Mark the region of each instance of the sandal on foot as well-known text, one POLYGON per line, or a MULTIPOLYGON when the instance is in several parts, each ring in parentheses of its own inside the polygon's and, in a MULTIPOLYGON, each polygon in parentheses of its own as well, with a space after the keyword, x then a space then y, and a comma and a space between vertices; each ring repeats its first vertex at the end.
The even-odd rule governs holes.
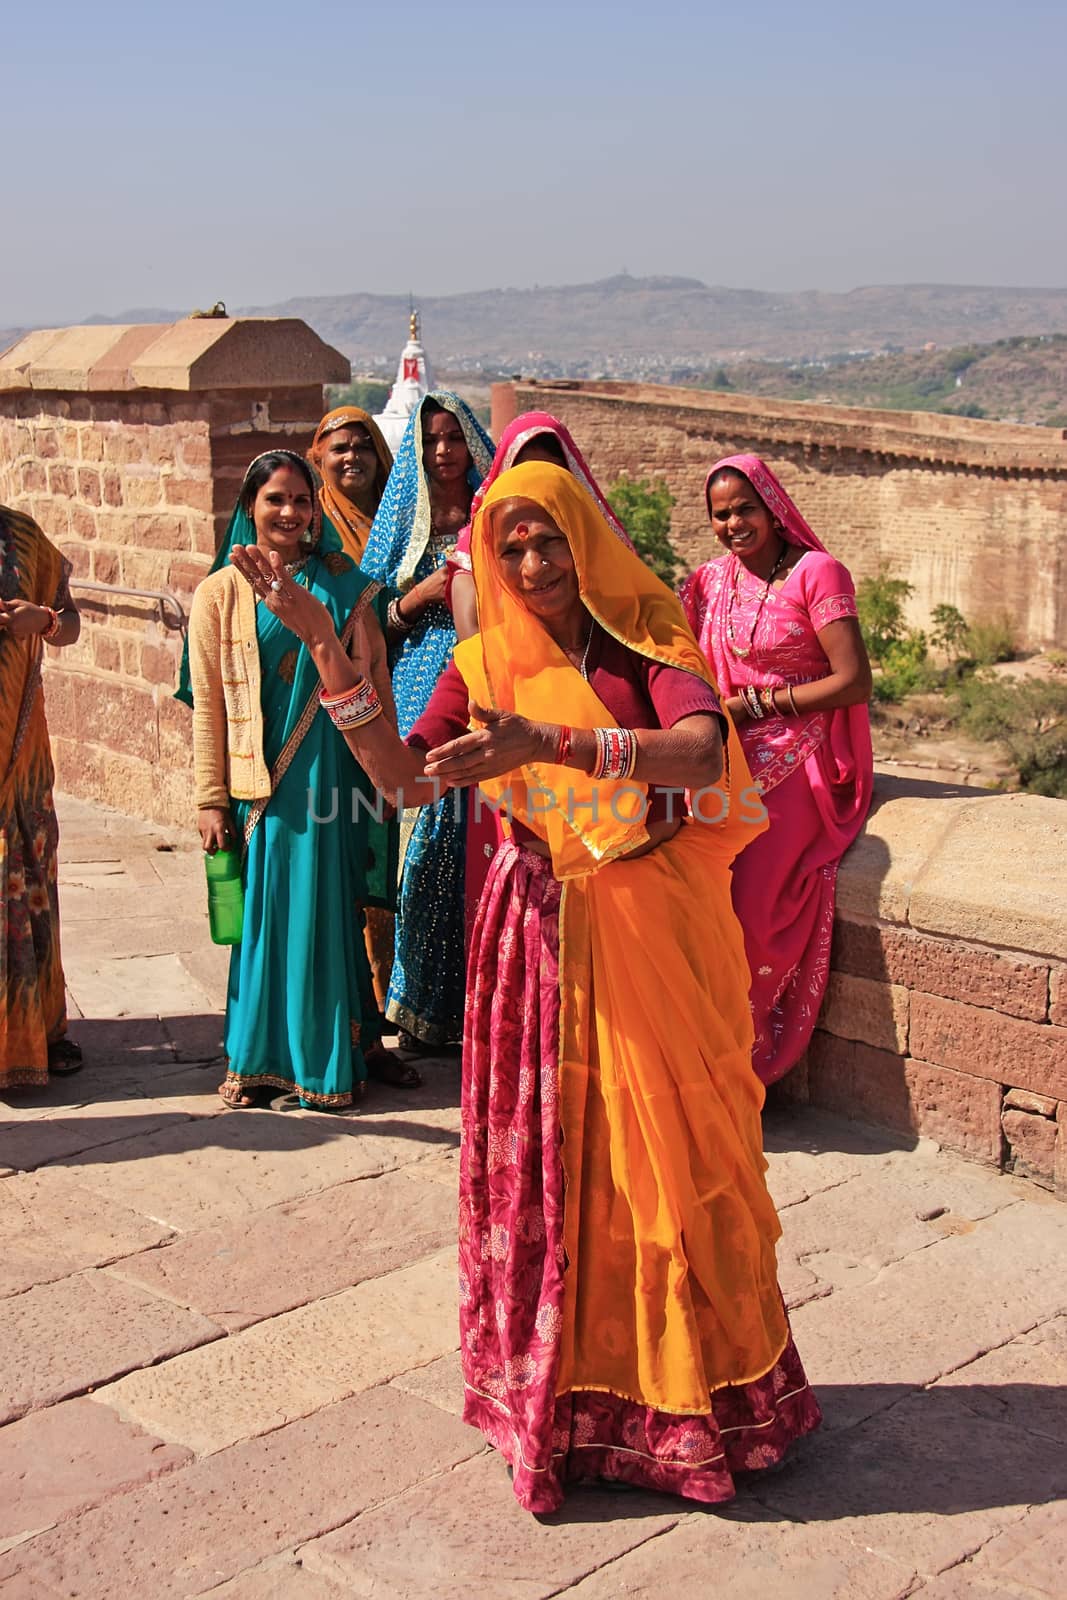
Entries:
POLYGON ((82 1049, 76 1042, 68 1038, 64 1037, 50 1043, 47 1048, 48 1070, 49 1075, 60 1077, 72 1075, 80 1071, 84 1063, 82 1049))
POLYGON ((364 1057, 370 1077, 376 1081, 390 1086, 407 1089, 413 1089, 421 1086, 423 1080, 417 1068, 410 1062, 403 1060, 396 1052, 388 1050, 381 1046, 375 1046, 364 1051, 364 1057))
POLYGON ((252 1087, 243 1089, 237 1084, 223 1084, 218 1087, 218 1093, 225 1107, 230 1110, 239 1110, 261 1108, 269 1104, 269 1091, 265 1092, 262 1088, 252 1087))

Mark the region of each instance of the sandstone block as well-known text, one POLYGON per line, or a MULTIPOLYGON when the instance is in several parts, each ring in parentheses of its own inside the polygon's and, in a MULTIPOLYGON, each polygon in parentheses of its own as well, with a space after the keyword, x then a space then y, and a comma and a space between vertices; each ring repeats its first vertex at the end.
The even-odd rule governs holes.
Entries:
POLYGON ((69 497, 75 493, 75 476, 74 469, 67 465, 54 464, 49 466, 47 474, 47 487, 49 492, 54 495, 69 497))
POLYGON ((957 799, 930 800, 896 792, 893 784, 878 776, 875 788, 875 804, 863 831, 842 860, 837 882, 837 913, 853 920, 876 919, 902 924, 907 921, 913 882, 930 858, 934 857, 957 815, 971 802, 957 799))
MULTIPOLYGON (((605 1565, 567 1591, 568 1600, 659 1600, 667 1591, 700 1597, 707 1593, 709 1571, 714 1570, 716 1591, 736 1600, 897 1600, 908 1591, 915 1574, 909 1561, 894 1561, 856 1545, 842 1531, 824 1522, 806 1526, 766 1520, 732 1521, 725 1517, 687 1516, 675 1527, 605 1565)), ((758 1494, 760 1479, 756 1477, 751 1485, 758 1494)))
POLYGON ((100 1265, 138 1251, 149 1249, 170 1237, 170 1230, 123 1206, 72 1183, 62 1168, 14 1176, 0 1190, 0 1297, 21 1293, 37 1284, 64 1278, 85 1268, 100 1265))
POLYGON ((409 1394, 458 1418, 462 1416, 464 1397, 464 1386, 460 1354, 456 1351, 420 1367, 415 1367, 391 1380, 391 1386, 403 1393, 409 1394))
POLYGON ((251 1327, 220 1342, 214 1353, 192 1351, 181 1359, 128 1377, 97 1393, 123 1416, 206 1455, 277 1427, 454 1350, 458 1342, 456 1267, 453 1247, 406 1268, 251 1327))
POLYGON ((831 972, 819 1024, 826 1032, 902 1055, 907 1053, 908 1017, 908 991, 900 985, 831 972))
POLYGON ((1011 1168, 1016 1174, 1032 1178, 1049 1187, 1054 1185, 1057 1136, 1057 1124, 1047 1117, 1016 1109, 1005 1110, 1001 1120, 1011 1168))
POLYGON ((123 504, 130 509, 140 511, 151 510, 162 505, 163 498, 161 481, 155 472, 145 473, 137 473, 127 472, 123 478, 123 504))
POLYGON ((1030 1112, 1040 1116, 1055 1118, 1058 1106, 1062 1103, 1050 1097, 1038 1095, 1026 1090, 1012 1088, 1005 1093, 1003 1105, 1005 1109, 1015 1109, 1030 1112))
POLYGON ((445 1414, 383 1387, 180 1470, 104 1504, 0 1557, 0 1579, 39 1585, 23 1593, 77 1595, 83 1600, 113 1600, 116 1573, 122 1573, 125 1592, 152 1600, 189 1600, 262 1562, 359 1516, 367 1507, 399 1494, 423 1477, 443 1474, 481 1448, 480 1436, 445 1414))
POLYGON ((936 1389, 906 1397, 847 1433, 818 1438, 805 1454, 802 1468, 769 1480, 757 1489, 761 1502, 781 1514, 815 1524, 831 1515, 833 1530, 860 1548, 912 1568, 923 1576, 932 1576, 956 1564, 1019 1517, 1018 1505, 1064 1492, 1067 1470, 1059 1445, 977 1415, 968 1407, 966 1389, 936 1389), (989 1459, 998 1460, 997 1486, 989 1483, 989 1459))
POLYGON ((97 538, 97 526, 95 517, 91 509, 85 506, 75 505, 71 507, 71 517, 70 532, 82 540, 91 541, 97 538))
POLYGON ((1004 1422, 1067 1447, 1067 1316, 1055 1317, 1002 1346, 997 1347, 970 1364, 942 1377, 935 1387, 961 1389, 969 1409, 993 1422, 1004 1422))
POLYGON ((118 507, 124 505, 122 479, 119 473, 111 467, 102 471, 101 478, 103 503, 113 507, 118 507))
POLYGON ((213 485, 208 478, 183 478, 167 475, 162 484, 165 500, 168 505, 177 506, 201 513, 212 514, 214 509, 213 485))
POLYGON ((835 924, 832 963, 835 970, 855 976, 893 983, 1038 1021, 1044 1020, 1047 1012, 1048 963, 965 944, 961 941, 933 937, 894 927, 842 919, 835 924))
POLYGON ((92 467, 79 467, 77 478, 77 491, 80 499, 92 506, 99 506, 102 500, 101 481, 100 471, 92 467))
POLYGON ((0 1304, 0 1422, 8 1422, 31 1410, 52 1404, 138 1367, 164 1359, 218 1337, 220 1330, 206 1319, 156 1299, 133 1286, 94 1270, 30 1290, 0 1304))
POLYGON ((969 1231, 953 1234, 886 1267, 871 1284, 838 1290, 826 1299, 814 1299, 797 1309, 792 1318, 796 1341, 832 1431, 849 1427, 899 1401, 904 1391, 931 1383, 1062 1312, 1062 1283, 1048 1265, 1061 1259, 1067 1243, 1067 1212, 1059 1205, 1026 1200, 977 1221, 969 1231))
POLYGON ((154 1479, 192 1459, 191 1453, 179 1446, 169 1445, 120 1420, 111 1410, 85 1399, 74 1399, 35 1413, 0 1430, 0 1548, 47 1529, 118 1493, 154 1479))
POLYGON ((1061 1501, 1057 1504, 1038 1504, 1031 1507, 1024 1518, 1017 1521, 980 1550, 971 1566, 975 1576, 982 1582, 1011 1585, 1013 1593, 1034 1591, 1043 1596, 1062 1596, 1067 1588, 1067 1509, 1061 1501))
POLYGON ((1050 997, 1049 1020, 1055 1024, 1067 1025, 1067 966, 1057 966, 1052 969, 1050 977, 1050 997))
MULTIPOLYGON (((310 1572, 295 1554, 275 1558, 240 1574, 228 1582, 209 1591, 213 1600, 345 1600, 350 1592, 321 1575, 310 1572)), ((196 1599, 207 1600, 208 1590, 196 1599)))
POLYGON ((524 1600, 547 1600, 589 1573, 673 1526, 679 1514, 656 1495, 628 1494, 624 1519, 614 1512, 610 1497, 586 1489, 570 1498, 568 1518, 541 1525, 514 1502, 501 1458, 495 1454, 464 1463, 451 1474, 425 1482, 301 1550, 306 1567, 346 1585, 350 1595, 433 1595, 435 1600, 468 1600, 473 1593, 491 1600, 522 1594, 524 1600))
POLYGON ((46 468, 38 462, 30 462, 23 465, 21 469, 21 492, 25 495, 47 492, 48 487, 48 481, 46 468))
POLYGON ((1056 801, 1035 795, 1013 794, 967 803, 955 817, 939 848, 931 854, 916 879, 909 904, 909 923, 920 930, 1062 959, 1063 930, 1067 925, 1067 818, 1056 801), (1040 873, 1040 893, 1034 894, 1035 871, 1040 873), (990 862, 996 861, 996 873, 990 873, 990 862))
POLYGON ((321 1194, 269 1209, 241 1223, 199 1232, 168 1249, 127 1256, 117 1270, 131 1282, 205 1314, 231 1332, 388 1273, 450 1245, 456 1234, 455 1198, 441 1185, 413 1183, 406 1174, 393 1172, 370 1181, 339 1184, 321 1194))
POLYGON ((937 997, 915 993, 911 1000, 911 1054, 926 1061, 1059 1099, 1067 1099, 1067 1028, 1030 1022, 937 997))
POLYGON ((79 443, 79 458, 83 461, 93 463, 101 463, 105 458, 105 436, 98 427, 87 427, 83 426, 78 429, 79 443))

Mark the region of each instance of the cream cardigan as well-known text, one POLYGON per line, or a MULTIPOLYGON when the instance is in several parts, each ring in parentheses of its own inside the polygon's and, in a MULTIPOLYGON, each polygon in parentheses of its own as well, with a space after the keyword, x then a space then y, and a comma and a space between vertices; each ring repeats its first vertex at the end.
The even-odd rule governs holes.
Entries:
POLYGON ((196 589, 192 603, 189 631, 190 680, 194 698, 193 731, 195 797, 197 807, 228 807, 230 797, 253 800, 271 796, 270 774, 263 753, 263 724, 260 694, 260 664, 256 633, 256 600, 251 585, 229 564, 204 579, 196 589))

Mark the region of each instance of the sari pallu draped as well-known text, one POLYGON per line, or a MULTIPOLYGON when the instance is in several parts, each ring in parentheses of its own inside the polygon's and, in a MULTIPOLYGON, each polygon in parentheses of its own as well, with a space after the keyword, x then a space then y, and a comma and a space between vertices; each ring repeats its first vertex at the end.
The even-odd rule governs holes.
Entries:
MULTIPOLYGON (((46 1085, 48 1077, 48 1047, 66 1032, 65 991, 60 951, 57 875, 58 828, 52 794, 54 776, 41 679, 42 647, 40 637, 18 638, 0 631, 0 890, 0 1088, 46 1085)), ((61 610, 70 604, 67 563, 30 517, 0 506, 0 599, 20 599, 61 610)))
MULTIPOLYGON (((424 1043, 437 1046, 461 1037, 464 1000, 464 887, 467 797, 453 792, 430 804, 405 811, 402 834, 402 865, 392 973, 386 1007, 388 1019, 424 1043)), ((403 592, 445 563, 447 543, 432 536, 429 483, 422 461, 422 422, 425 399, 409 419, 363 558, 363 570, 392 590, 403 592)), ((435 686, 450 659, 456 640, 450 612, 445 605, 434 605, 421 617, 390 656, 392 683, 400 735, 405 737, 425 710, 435 686)), ((463 431, 472 462, 467 481, 473 493, 493 460, 492 442, 463 401, 449 391, 433 391, 426 397, 455 416, 463 431)))
MULTIPOLYGON (((637 860, 618 857, 648 839, 639 816, 619 803, 622 788, 551 766, 526 768, 484 787, 551 848, 551 863, 511 840, 495 858, 475 923, 465 1034, 460 1234, 461 1333, 466 1419, 480 1427, 513 1465, 515 1494, 530 1511, 555 1510, 567 1480, 604 1475, 713 1502, 731 1497, 734 1470, 770 1465, 820 1418, 792 1343, 776 1277, 777 1219, 765 1186, 760 1124, 761 1088, 750 1069, 751 1028, 742 937, 730 902, 729 863, 762 823, 736 733, 729 733, 729 772, 717 786, 722 820, 712 826, 686 821, 674 837, 637 860)), ((472 552, 483 632, 457 647, 456 659, 474 701, 577 727, 611 725, 612 712, 537 623, 500 588, 483 520, 496 498, 521 494, 547 509, 572 542, 584 604, 601 626, 638 656, 711 680, 673 596, 612 535, 563 469, 529 464, 500 479, 475 527, 472 552)))
MULTIPOLYGON (((356 1098, 354 1086, 368 1075, 362 1048, 378 1041, 381 1026, 359 923, 363 906, 388 901, 395 871, 395 826, 375 819, 380 800, 318 702, 319 677, 307 651, 265 606, 256 606, 256 643, 259 659, 265 759, 271 771, 271 794, 264 802, 230 798, 231 811, 243 837, 244 937, 231 953, 224 1045, 228 1063, 226 1085, 241 1091, 269 1086, 297 1092, 309 1105, 344 1108, 356 1098)), ((312 553, 298 579, 327 607, 339 635, 349 637, 355 617, 381 593, 337 548, 312 553)), ((237 573, 218 575, 243 584, 237 573)))
MULTIPOLYGON (((818 1016, 828 978, 838 864, 862 826, 872 799, 873 761, 866 705, 745 723, 740 738, 771 821, 770 830, 733 865, 733 899, 744 933, 752 979, 750 996, 755 1036, 752 1066, 765 1084, 775 1082, 794 1066, 808 1044, 818 1016)), ((680 591, 683 608, 725 696, 747 687, 797 686, 826 676, 831 669, 817 632, 833 621, 856 616, 855 591, 848 570, 830 556, 772 473, 756 456, 738 455, 717 463, 708 475, 706 494, 716 473, 728 466, 744 475, 780 523, 785 539, 806 551, 777 590, 750 575, 732 552, 705 564, 688 578, 680 591)))

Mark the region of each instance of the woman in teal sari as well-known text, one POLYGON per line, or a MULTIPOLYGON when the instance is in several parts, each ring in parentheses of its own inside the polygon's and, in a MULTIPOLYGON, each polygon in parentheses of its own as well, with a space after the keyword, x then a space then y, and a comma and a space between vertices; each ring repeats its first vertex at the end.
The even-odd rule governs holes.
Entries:
POLYGON ((387 904, 395 858, 373 788, 318 704, 319 680, 311 660, 226 558, 233 544, 250 543, 281 553, 290 574, 328 607, 340 636, 351 638, 358 616, 381 592, 343 552, 331 524, 318 525, 314 480, 305 460, 289 451, 272 451, 255 459, 247 471, 227 541, 213 571, 196 590, 190 619, 189 654, 199 829, 205 850, 243 849, 244 937, 232 950, 225 1032, 228 1072, 219 1092, 230 1107, 273 1103, 341 1111, 360 1099, 370 1051, 380 1050, 380 1021, 355 911, 366 904, 387 904))

